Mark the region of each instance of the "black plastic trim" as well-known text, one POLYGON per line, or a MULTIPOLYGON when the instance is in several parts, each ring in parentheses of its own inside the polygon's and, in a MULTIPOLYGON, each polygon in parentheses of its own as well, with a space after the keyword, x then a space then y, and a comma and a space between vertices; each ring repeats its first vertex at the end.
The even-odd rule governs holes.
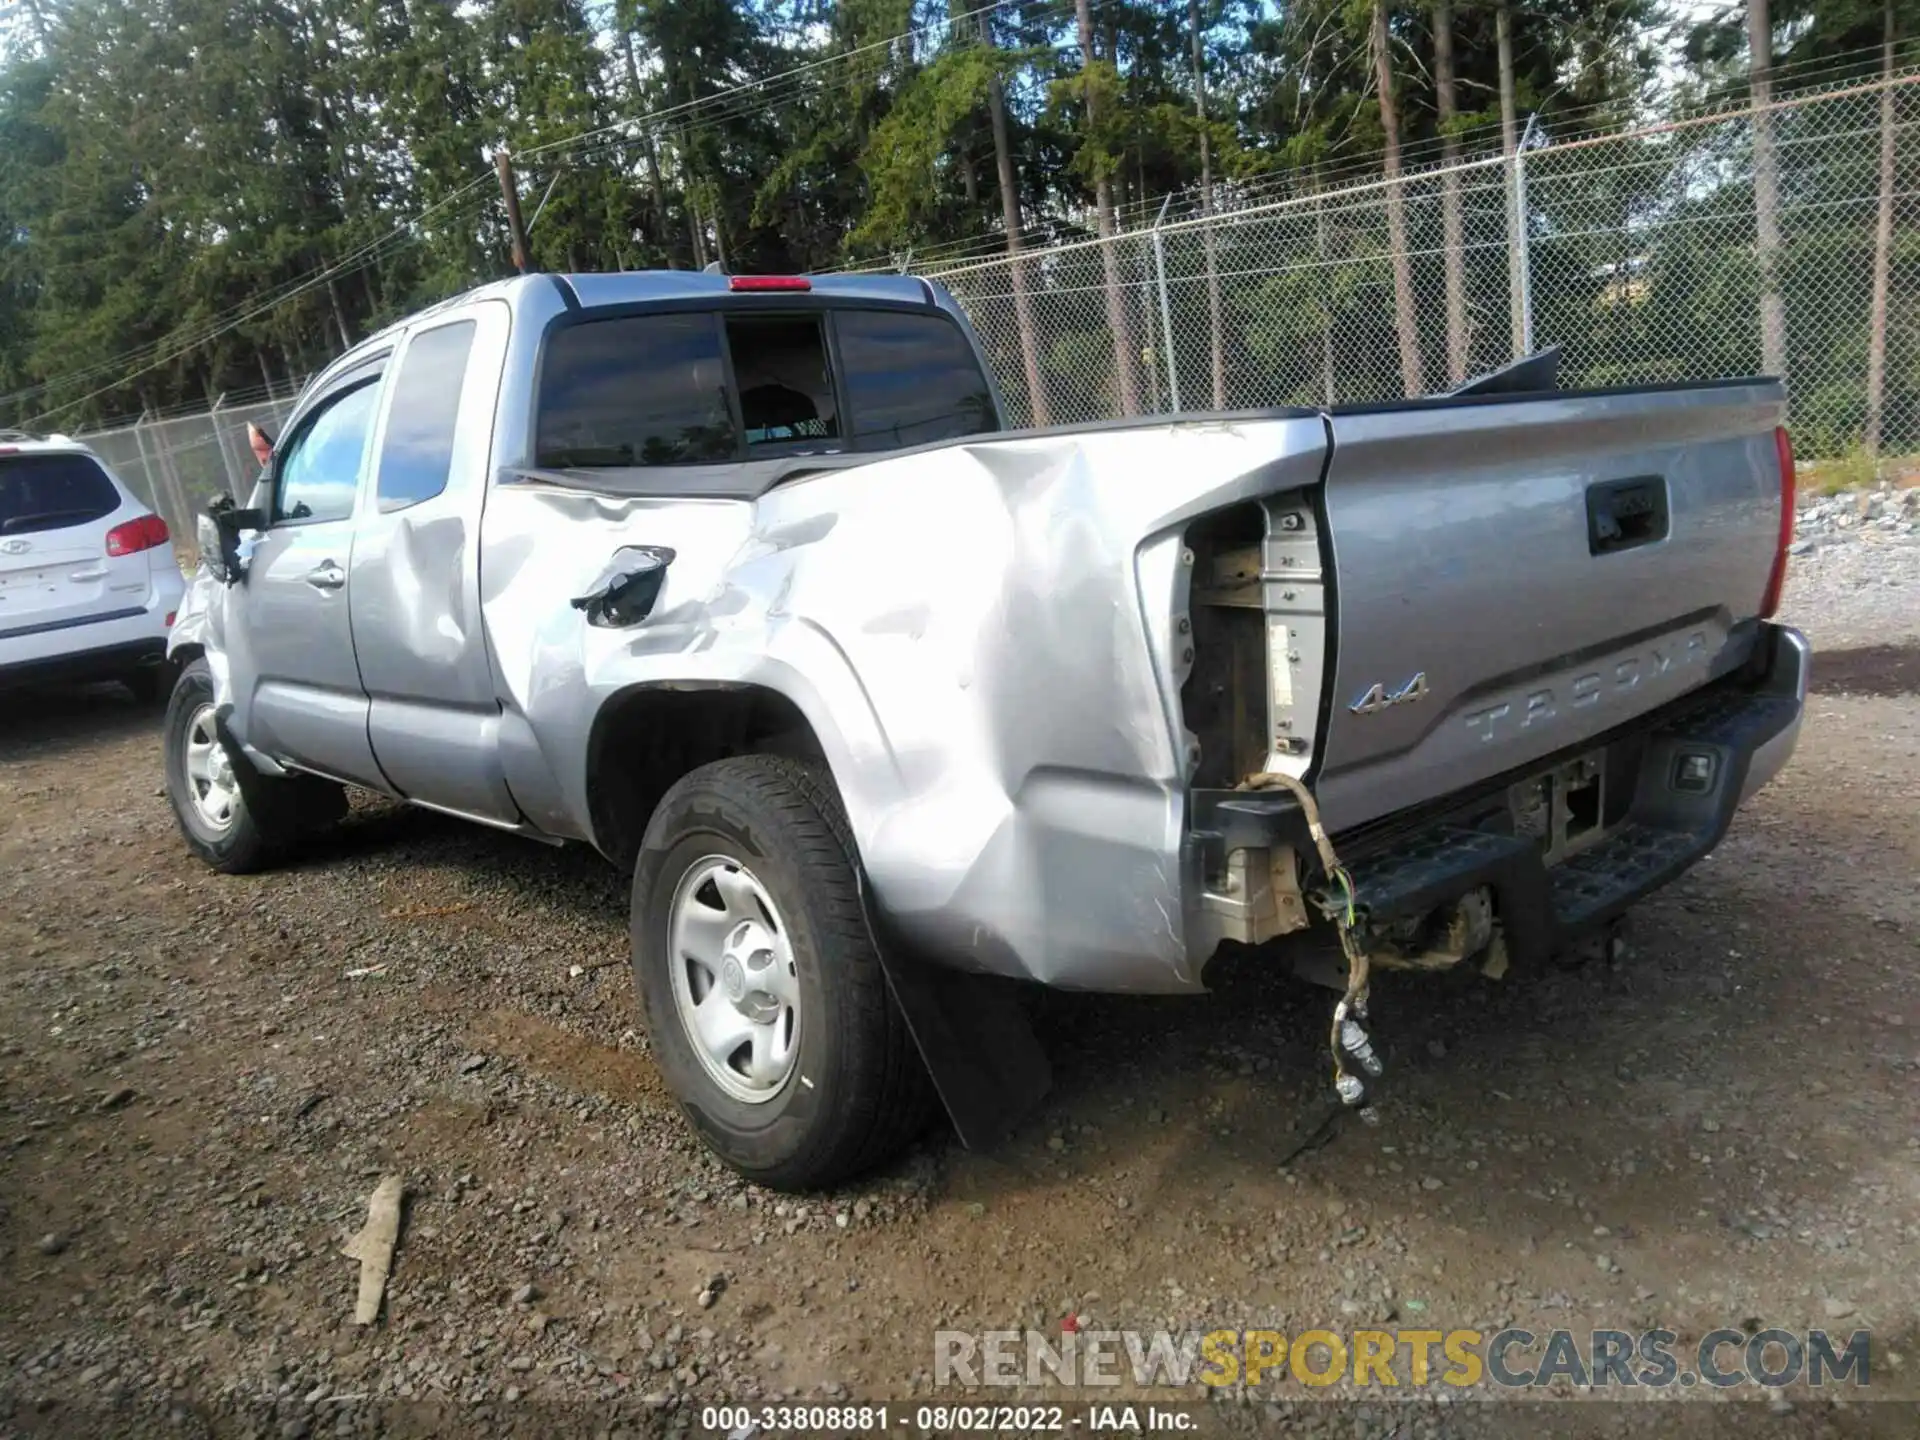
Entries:
POLYGON ((14 639, 40 634, 49 633, 137 617, 148 612, 145 607, 137 606, 108 612, 33 624, 0 631, 0 640, 14 639))

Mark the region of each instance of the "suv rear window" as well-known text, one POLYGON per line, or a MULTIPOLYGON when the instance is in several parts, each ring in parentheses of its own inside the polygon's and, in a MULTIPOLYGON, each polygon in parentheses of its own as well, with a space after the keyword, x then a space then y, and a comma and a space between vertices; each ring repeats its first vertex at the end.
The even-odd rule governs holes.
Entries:
POLYGON ((962 330, 944 315, 834 307, 798 313, 745 308, 644 314, 583 321, 556 329, 547 342, 541 370, 535 463, 556 468, 686 465, 745 460, 760 454, 895 449, 992 430, 996 423, 990 389, 962 330), (843 368, 837 385, 829 357, 843 368))
POLYGON ((118 491, 96 461, 84 454, 47 453, 0 458, 0 535, 16 535, 90 524, 112 514, 122 503, 118 491))

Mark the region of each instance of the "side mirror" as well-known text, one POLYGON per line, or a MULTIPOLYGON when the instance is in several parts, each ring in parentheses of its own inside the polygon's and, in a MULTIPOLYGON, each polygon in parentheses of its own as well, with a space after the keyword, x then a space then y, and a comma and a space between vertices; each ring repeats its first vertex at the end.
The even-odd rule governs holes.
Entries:
POLYGON ((586 593, 570 600, 572 607, 584 611, 590 624, 605 627, 620 627, 638 624, 647 618, 657 600, 676 552, 669 548, 653 546, 620 547, 586 593))
POLYGON ((267 527, 265 513, 259 510, 238 508, 223 499, 197 518, 196 536, 203 561, 214 576, 225 584, 234 584, 245 578, 252 550, 252 538, 267 527))

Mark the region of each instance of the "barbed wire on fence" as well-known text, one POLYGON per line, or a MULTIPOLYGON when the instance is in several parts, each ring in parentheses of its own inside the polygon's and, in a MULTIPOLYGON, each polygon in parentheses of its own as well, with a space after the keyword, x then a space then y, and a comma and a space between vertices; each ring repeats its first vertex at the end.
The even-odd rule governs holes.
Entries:
MULTIPOLYGON (((1301 175, 1241 203, 1161 210, 1154 226, 1026 249, 1019 260, 964 252, 917 267, 950 289, 978 331, 1013 424, 1086 422, 1124 414, 1358 403, 1447 388, 1466 374, 1499 367, 1529 343, 1562 347, 1562 384, 1582 388, 1754 374, 1762 368, 1761 296, 1769 275, 1785 310, 1785 367, 1797 447, 1807 457, 1920 452, 1920 160, 1911 160, 1917 69, 1785 95, 1764 110, 1779 187, 1779 252, 1764 266, 1758 248, 1753 177, 1757 111, 1746 104, 1541 143, 1514 156, 1480 155, 1387 180, 1376 173, 1317 188, 1301 175), (1400 211, 1409 296, 1396 298, 1393 210, 1400 211), (1117 345, 1137 358, 1132 395, 1117 384, 1117 345), (1120 335, 1110 323, 1109 289, 1119 296, 1120 335)), ((256 474, 244 438, 248 419, 278 428, 290 397, 97 431, 86 437, 181 535, 192 535, 194 511, 221 492, 241 498, 256 474)))

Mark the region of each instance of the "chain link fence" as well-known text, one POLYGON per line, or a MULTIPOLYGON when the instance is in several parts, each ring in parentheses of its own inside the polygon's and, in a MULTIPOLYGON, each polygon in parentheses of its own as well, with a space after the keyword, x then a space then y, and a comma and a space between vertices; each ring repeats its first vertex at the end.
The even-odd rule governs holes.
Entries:
POLYGON ((918 267, 950 288, 980 332, 1016 424, 1076 423, 1124 414, 1371 402, 1438 391, 1536 347, 1562 346, 1561 384, 1583 388, 1784 371, 1801 454, 1840 457, 1869 446, 1869 412, 1877 410, 1880 452, 1920 450, 1920 317, 1913 280, 1920 253, 1920 212, 1911 153, 1917 73, 1776 102, 1757 118, 1777 171, 1779 245, 1767 256, 1757 245, 1755 111, 1684 117, 1633 131, 1555 141, 1533 134, 1515 157, 1481 155, 1447 167, 1315 189, 1308 176, 1292 176, 1283 195, 1100 239, 980 260, 918 267), (1762 296, 1769 271, 1785 317, 1777 355, 1763 343, 1762 296), (1889 146, 1881 243, 1883 144, 1889 146))
MULTIPOLYGON (((1380 401, 1437 391, 1540 346, 1562 346, 1561 384, 1584 388, 1784 371, 1799 454, 1814 459, 1920 453, 1920 161, 1911 156, 1920 68, 1879 81, 1790 96, 1763 110, 1684 116, 1626 132, 1554 138, 1530 129, 1516 156, 1477 155, 1448 167, 1331 186, 1295 174, 1256 201, 1221 190, 1208 212, 1121 233, 981 260, 919 266, 953 292, 978 329, 1015 425, 1077 423, 1123 415, 1380 401), (1777 176, 1777 248, 1760 249, 1754 158, 1770 151, 1777 176), (1763 331, 1771 293, 1783 318, 1771 347, 1763 331)), ((276 400, 83 436, 190 545, 196 512, 222 492, 244 500, 257 472, 244 435, 249 419, 277 433, 292 403, 276 400)))
POLYGON ((293 407, 291 398, 234 406, 216 405, 207 412, 174 418, 144 419, 131 425, 79 435, 124 482, 168 524, 177 549, 190 553, 194 549, 197 517, 215 498, 225 494, 244 504, 261 470, 250 449, 247 431, 249 421, 276 435, 293 407))

